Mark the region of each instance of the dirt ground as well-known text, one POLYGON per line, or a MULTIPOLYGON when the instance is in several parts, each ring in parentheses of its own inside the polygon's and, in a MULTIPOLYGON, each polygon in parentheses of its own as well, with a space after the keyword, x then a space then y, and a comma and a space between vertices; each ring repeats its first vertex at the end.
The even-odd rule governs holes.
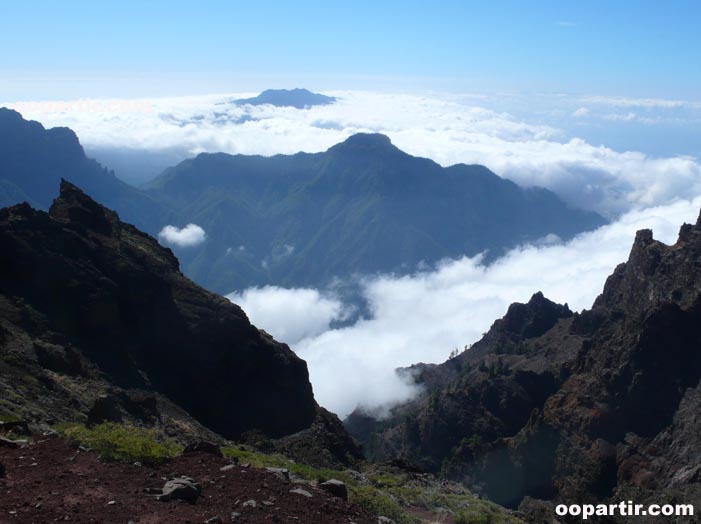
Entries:
POLYGON ((377 522, 367 512, 317 488, 287 481, 265 470, 235 466, 225 471, 220 469, 230 463, 227 459, 200 453, 181 456, 163 465, 153 467, 113 463, 101 463, 94 452, 83 452, 59 438, 49 438, 24 449, 0 449, 0 461, 6 468, 5 478, 0 478, 0 524, 39 524, 59 522, 119 524, 148 524, 201 523, 218 516, 223 523, 340 524, 368 524, 377 522), (194 505, 178 501, 161 502, 144 493, 144 488, 162 488, 165 481, 183 475, 191 477, 201 485, 203 493, 194 505), (311 497, 289 492, 298 486, 310 493, 311 497), (255 500, 255 507, 251 504, 243 503, 255 500))

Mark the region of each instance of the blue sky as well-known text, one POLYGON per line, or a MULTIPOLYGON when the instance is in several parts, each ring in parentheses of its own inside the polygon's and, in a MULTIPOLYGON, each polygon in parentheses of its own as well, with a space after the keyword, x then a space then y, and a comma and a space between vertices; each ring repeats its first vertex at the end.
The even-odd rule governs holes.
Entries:
POLYGON ((701 1, 484 1, 394 2, 361 0, 352 2, 238 2, 214 1, 192 2, 58 2, 42 1, 5 3, 2 8, 0 95, 3 99, 99 96, 176 95, 306 84, 319 89, 348 88, 412 88, 451 90, 476 89, 559 92, 700 99, 701 80, 701 30, 701 1))

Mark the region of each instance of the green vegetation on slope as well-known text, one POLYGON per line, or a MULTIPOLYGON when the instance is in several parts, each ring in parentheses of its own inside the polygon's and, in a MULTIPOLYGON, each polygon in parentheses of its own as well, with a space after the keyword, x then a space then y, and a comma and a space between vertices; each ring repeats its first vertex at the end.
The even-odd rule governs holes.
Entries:
POLYGON ((255 467, 286 467, 292 475, 311 482, 322 482, 334 478, 345 482, 349 493, 349 500, 374 514, 389 517, 399 524, 418 524, 424 521, 416 515, 417 510, 433 514, 436 520, 451 516, 456 523, 473 524, 518 524, 522 522, 516 515, 495 504, 477 497, 459 484, 440 481, 431 475, 415 474, 393 467, 381 464, 362 464, 359 471, 349 470, 343 471, 319 468, 297 463, 281 455, 263 454, 243 446, 223 447, 224 456, 237 459, 241 463, 249 463, 255 467))
MULTIPOLYGON (((419 517, 430 513, 437 522, 449 517, 459 524, 522 524, 522 520, 507 510, 477 497, 458 484, 442 482, 427 474, 415 474, 384 464, 362 464, 358 470, 337 470, 325 468, 317 468, 291 460, 280 454, 265 454, 243 445, 232 445, 221 448, 224 455, 241 463, 248 463, 253 467, 276 467, 288 469, 293 478, 317 484, 333 478, 343 481, 348 488, 349 500, 374 514, 390 518, 398 524, 420 524, 426 521, 419 517)), ((62 424, 56 428, 60 434, 80 445, 87 447, 97 452, 104 461, 141 462, 148 465, 161 463, 180 454, 183 448, 172 440, 161 438, 153 431, 137 427, 112 423, 105 423, 88 428, 79 424, 62 424)))
POLYGON ((158 439, 154 431, 112 423, 105 423, 88 428, 82 425, 70 424, 60 426, 56 429, 63 435, 81 445, 96 451, 103 460, 109 461, 132 462, 140 462, 144 464, 156 464, 161 463, 180 454, 183 448, 170 439, 158 439))

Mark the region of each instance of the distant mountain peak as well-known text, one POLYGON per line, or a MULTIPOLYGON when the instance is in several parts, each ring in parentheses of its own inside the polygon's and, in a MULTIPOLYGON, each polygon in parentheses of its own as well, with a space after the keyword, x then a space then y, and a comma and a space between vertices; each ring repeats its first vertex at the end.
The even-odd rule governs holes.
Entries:
POLYGON ((328 151, 346 151, 351 150, 355 152, 366 154, 372 151, 401 151, 391 141, 389 137, 380 133, 357 133, 350 136, 342 142, 331 147, 328 151))
POLYGON ((299 109, 307 109, 314 106, 333 104, 337 99, 333 97, 315 93, 303 88, 296 88, 292 89, 271 89, 265 90, 255 97, 244 99, 233 100, 236 105, 272 105, 278 107, 293 107, 299 109))

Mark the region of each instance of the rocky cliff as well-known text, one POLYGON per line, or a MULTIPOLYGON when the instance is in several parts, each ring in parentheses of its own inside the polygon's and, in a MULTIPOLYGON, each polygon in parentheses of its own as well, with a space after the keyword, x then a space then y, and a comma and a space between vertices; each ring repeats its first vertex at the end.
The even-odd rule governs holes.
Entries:
POLYGON ((115 212, 101 206, 65 180, 48 214, 23 204, 0 210, 0 410, 43 423, 82 417, 93 421, 123 419, 152 423, 168 419, 173 432, 183 425, 203 426, 231 439, 253 430, 271 436, 287 435, 310 427, 318 413, 305 363, 283 344, 255 328, 237 305, 194 284, 180 273, 178 260, 152 237, 121 221, 115 212))
POLYGON ((378 421, 357 412, 346 421, 349 430, 364 441, 374 458, 402 457, 481 489, 490 499, 514 507, 538 499, 567 502, 617 500, 701 503, 701 385, 701 219, 694 225, 682 225, 678 241, 670 247, 653 239, 652 231, 639 231, 627 262, 618 266, 591 309, 577 315, 536 293, 528 304, 514 304, 475 346, 440 366, 415 365, 412 373, 427 390, 420 399, 395 409, 390 420, 378 421))

